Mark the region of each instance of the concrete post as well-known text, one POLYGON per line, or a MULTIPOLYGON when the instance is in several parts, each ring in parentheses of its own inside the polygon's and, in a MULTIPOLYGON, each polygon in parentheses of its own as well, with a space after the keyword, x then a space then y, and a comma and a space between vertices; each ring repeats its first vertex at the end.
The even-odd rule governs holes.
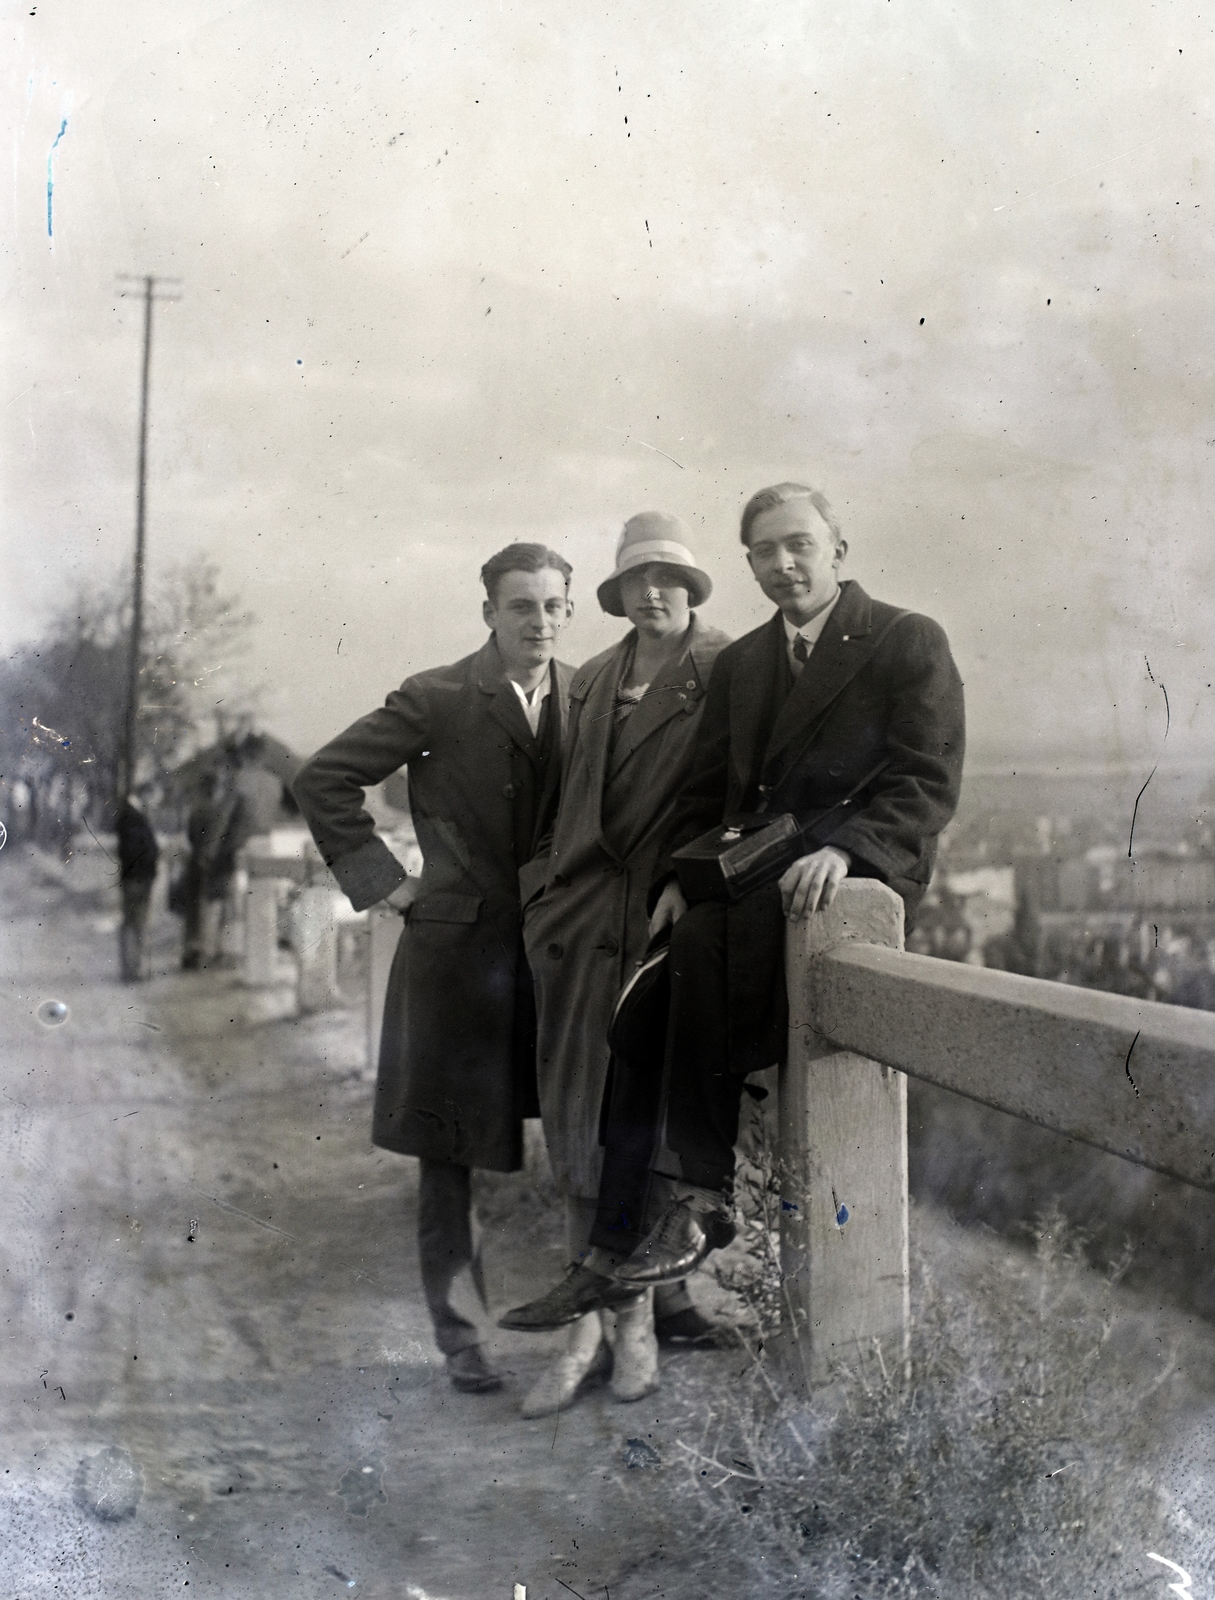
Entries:
POLYGON ((403 921, 398 911, 380 904, 371 907, 368 913, 369 929, 366 1028, 367 1050, 367 1067, 372 1074, 377 1070, 384 1008, 391 968, 403 930, 403 921))
POLYGON ((258 989, 271 986, 277 976, 279 961, 279 884, 275 878, 251 877, 245 896, 245 982, 258 989))
POLYGON ((279 885, 276 879, 260 876, 250 876, 245 898, 244 981, 251 986, 263 987, 273 985, 277 978, 279 885))
POLYGON ((781 1252, 790 1336, 782 1339, 783 1355, 794 1383, 815 1386, 828 1382, 835 1367, 875 1358, 878 1347, 888 1371, 906 1359, 909 1325, 906 1081, 904 1075, 851 1052, 839 1050, 812 1026, 816 958, 841 944, 855 941, 903 949, 903 905, 897 894, 874 880, 846 879, 830 909, 789 928, 785 947, 789 1006, 789 1049, 779 1088, 782 1205, 781 1252))
POLYGON ((293 940, 298 962, 298 1004, 302 1012, 325 1010, 339 1002, 341 997, 337 981, 337 931, 332 889, 307 886, 300 890, 293 909, 293 940))

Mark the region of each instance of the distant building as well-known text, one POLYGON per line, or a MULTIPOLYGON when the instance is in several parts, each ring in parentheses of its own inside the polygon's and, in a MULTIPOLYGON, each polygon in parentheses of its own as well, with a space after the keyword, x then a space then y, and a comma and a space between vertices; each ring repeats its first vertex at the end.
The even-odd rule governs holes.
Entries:
POLYGON ((1018 891, 1031 894, 1039 911, 1071 913, 1102 912, 1186 912, 1215 914, 1215 857, 1200 855, 1181 849, 1152 848, 1130 858, 1111 847, 1098 847, 1079 857, 1061 859, 1057 856, 1022 856, 1015 863, 1018 891))

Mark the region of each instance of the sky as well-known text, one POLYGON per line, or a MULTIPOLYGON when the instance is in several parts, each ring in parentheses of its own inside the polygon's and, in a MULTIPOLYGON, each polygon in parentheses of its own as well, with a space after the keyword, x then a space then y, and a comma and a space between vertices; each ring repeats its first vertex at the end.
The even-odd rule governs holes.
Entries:
POLYGON ((119 273, 166 277, 153 346, 148 535, 152 573, 206 550, 258 622, 247 662, 214 664, 217 700, 241 673, 259 688, 264 724, 304 754, 414 671, 465 655, 483 640, 477 572, 488 553, 517 538, 544 540, 573 561, 575 612, 561 654, 578 662, 620 636, 594 599, 626 517, 652 507, 683 516, 716 589, 705 616, 737 635, 769 613, 742 560, 737 515, 752 490, 791 477, 823 488, 851 542, 845 571, 882 599, 930 613, 947 629, 965 681, 974 762, 1207 762, 1215 758, 1215 405, 1213 401, 1215 6, 1116 0, 958 0, 558 5, 257 0, 257 5, 29 0, 4 9, 11 184, 3 185, 3 513, 0 642, 30 640, 63 598, 130 559, 142 308, 119 273))

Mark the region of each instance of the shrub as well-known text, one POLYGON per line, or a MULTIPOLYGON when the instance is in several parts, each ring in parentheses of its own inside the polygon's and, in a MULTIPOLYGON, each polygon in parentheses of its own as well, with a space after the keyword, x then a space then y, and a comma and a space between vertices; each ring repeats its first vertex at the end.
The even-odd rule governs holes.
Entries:
MULTIPOLYGON (((975 1293, 943 1290, 922 1257, 915 1261, 910 1369, 876 1346, 811 1402, 796 1396, 753 1351, 746 1378, 683 1419, 678 1445, 702 1563, 748 1558, 762 1593, 857 1600, 906 1595, 1012 1600, 1045 1594, 1117 1596, 1168 1573, 1145 1562, 1146 1551, 1176 1548, 1176 1534, 1165 1530, 1166 1501, 1154 1489, 1152 1398, 1173 1367, 1168 1357, 1149 1367, 1127 1340, 1113 1333, 1113 1292, 1125 1260, 1100 1281, 1084 1265, 1085 1240, 1056 1210, 1034 1227, 1032 1257, 993 1262, 975 1293)), ((770 1244, 760 1244, 745 1291, 755 1312, 762 1312, 770 1244)))
POLYGON ((1186 1512, 1203 1502, 1209 1434, 1189 1419, 1195 1402, 1206 1404, 1204 1329, 1185 1345, 1186 1383, 1170 1384, 1175 1361, 1160 1343, 1161 1326, 1122 1285, 1134 1252, 1106 1225, 1100 1247, 1050 1199, 1056 1172, 1039 1172, 1016 1197, 1026 1209, 1000 1217, 1013 1246, 982 1227, 961 1228, 929 1201, 913 1209, 912 1335, 909 1368, 876 1345, 807 1402, 766 1358, 771 1333, 783 1319, 775 1126, 770 1104, 744 1116, 736 1183, 741 1226, 735 1245, 709 1258, 717 1282, 738 1298, 738 1355, 715 1366, 664 1367, 670 1473, 684 1500, 678 1548, 631 1563, 610 1586, 624 1600, 660 1592, 674 1600, 735 1592, 773 1600, 871 1600, 938 1595, 946 1600, 1008 1600, 1053 1595, 1121 1600, 1127 1594, 1163 1595, 1181 1575, 1151 1551, 1186 1565, 1196 1595, 1214 1592, 1215 1538, 1186 1512))

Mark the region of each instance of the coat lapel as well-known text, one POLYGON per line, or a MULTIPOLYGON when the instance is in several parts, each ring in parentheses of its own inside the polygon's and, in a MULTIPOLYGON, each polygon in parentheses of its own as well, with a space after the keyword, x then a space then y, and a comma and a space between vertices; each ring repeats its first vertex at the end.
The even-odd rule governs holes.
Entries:
POLYGON ((549 821, 555 797, 560 786, 568 727, 569 699, 574 670, 566 664, 554 660, 551 666, 552 680, 550 691, 549 710, 551 738, 550 755, 545 773, 537 815, 538 841, 549 821))
MULTIPOLYGON (((695 703, 704 693, 705 675, 696 663, 698 635, 703 633, 703 626, 694 615, 686 645, 676 655, 667 661, 636 708, 621 726, 610 761, 608 777, 613 777, 646 740, 674 716, 684 713, 690 703, 695 703)), ((620 668, 618 664, 611 687, 613 698, 620 668)))
MULTIPOLYGON (((610 746, 616 687, 632 635, 626 635, 603 662, 593 677, 585 679, 581 670, 578 674, 574 691, 582 702, 579 720, 579 737, 587 767, 590 792, 595 795, 597 809, 601 800, 610 746)), ((596 831, 600 824, 598 808, 595 817, 596 831)))
MULTIPOLYGON (((841 595, 805 667, 778 713, 764 752, 764 767, 808 734, 810 728, 867 661, 873 650, 872 605, 867 593, 851 579, 842 588, 841 595)), ((780 643, 784 647, 783 624, 780 643)))
POLYGON ((731 676, 729 714, 731 759, 734 765, 738 791, 741 796, 750 794, 759 781, 759 767, 773 722, 785 670, 783 658, 785 639, 781 614, 777 613, 767 625, 740 641, 739 656, 731 676))
POLYGON ((488 709, 490 715, 524 753, 534 760, 538 754, 537 742, 533 737, 517 693, 512 683, 506 675, 495 640, 492 635, 475 659, 474 674, 479 687, 490 699, 488 709))

